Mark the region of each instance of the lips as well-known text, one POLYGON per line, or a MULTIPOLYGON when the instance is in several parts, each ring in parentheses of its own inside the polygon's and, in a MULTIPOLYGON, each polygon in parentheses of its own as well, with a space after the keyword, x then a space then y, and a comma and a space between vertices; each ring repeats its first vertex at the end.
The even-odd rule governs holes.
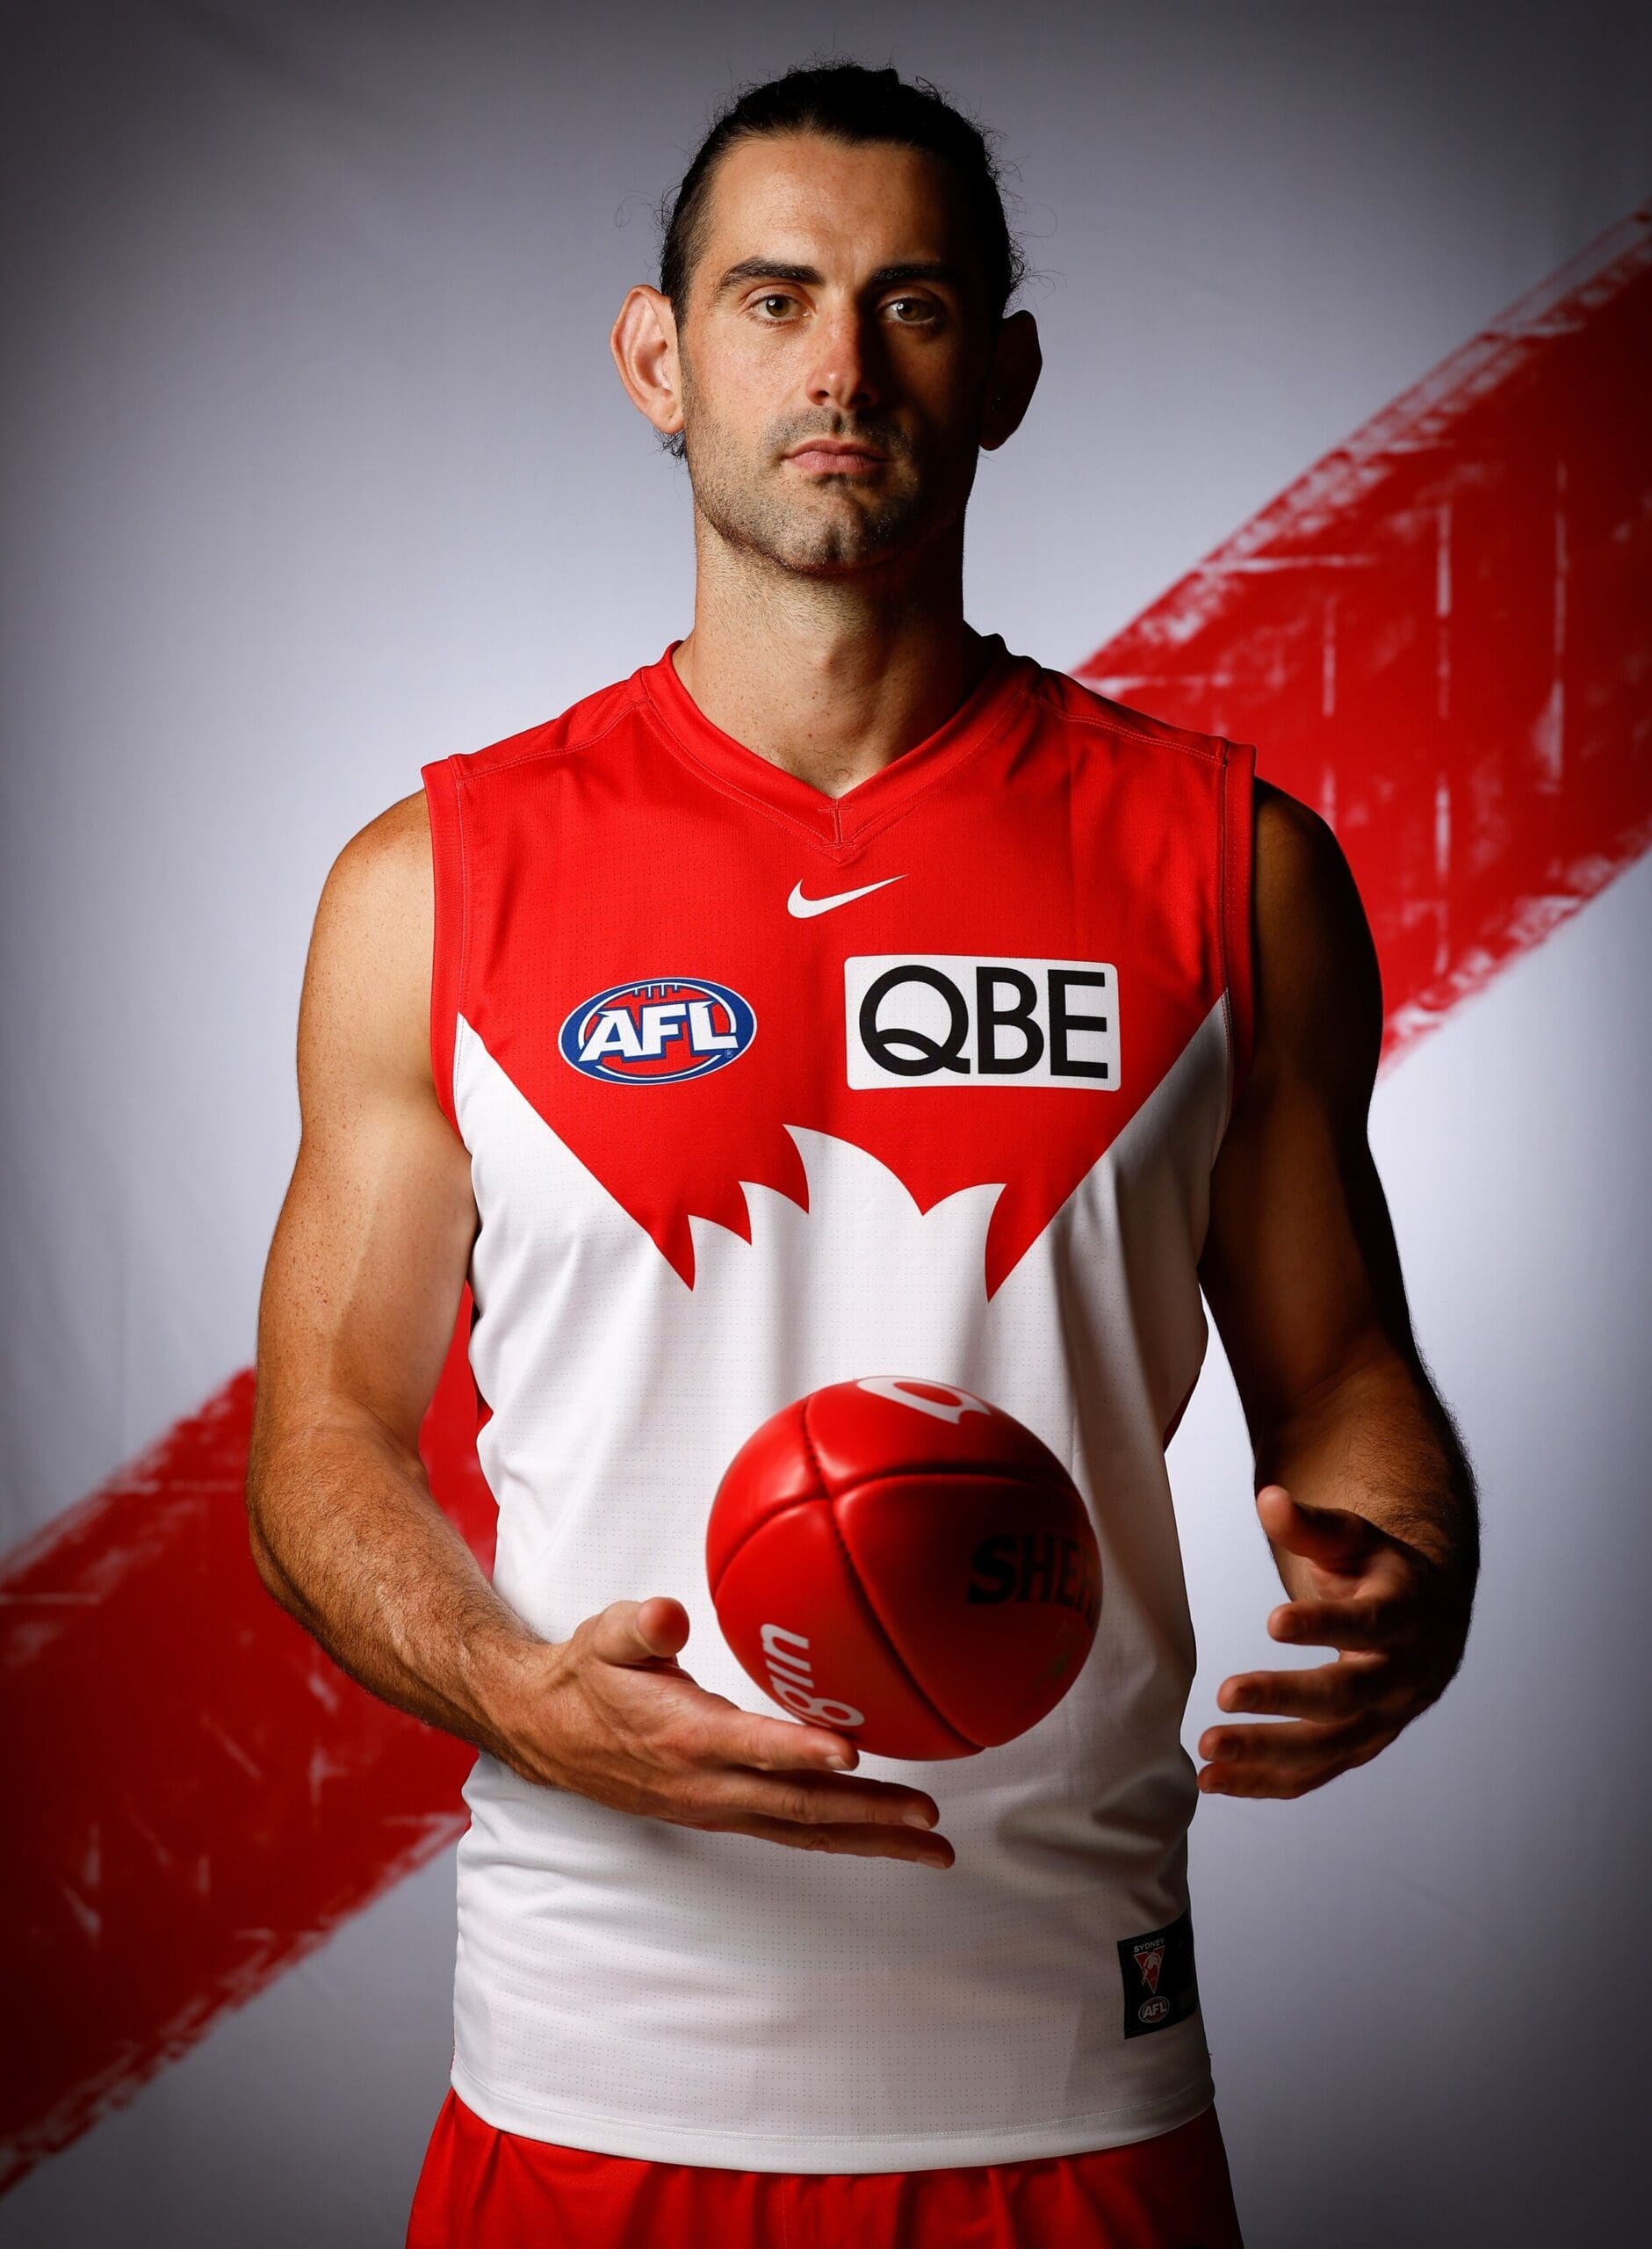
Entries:
POLYGON ((889 455, 872 452, 870 445, 835 445, 827 438, 815 438, 805 445, 798 445, 786 459, 819 474, 856 474, 883 466, 889 455))

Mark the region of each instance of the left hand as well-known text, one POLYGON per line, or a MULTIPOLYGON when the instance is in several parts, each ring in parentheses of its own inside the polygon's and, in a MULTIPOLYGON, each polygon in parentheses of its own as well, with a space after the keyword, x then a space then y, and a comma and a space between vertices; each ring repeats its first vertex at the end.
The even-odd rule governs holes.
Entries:
POLYGON ((1468 1627, 1467 1601, 1451 1573, 1418 1549, 1350 1510, 1298 1505, 1281 1485, 1268 1485, 1257 1493, 1258 1511, 1270 1540, 1308 1561, 1315 1598, 1291 1600, 1270 1613, 1267 1631, 1277 1640, 1338 1648, 1338 1660, 1321 1667, 1240 1674, 1223 1681, 1216 1697, 1223 1710, 1277 1714, 1295 1723, 1213 1726, 1199 1738, 1198 1753, 1210 1761, 1197 1774, 1201 1790, 1246 1797, 1298 1797, 1374 1756, 1442 1692, 1460 1662, 1468 1627))

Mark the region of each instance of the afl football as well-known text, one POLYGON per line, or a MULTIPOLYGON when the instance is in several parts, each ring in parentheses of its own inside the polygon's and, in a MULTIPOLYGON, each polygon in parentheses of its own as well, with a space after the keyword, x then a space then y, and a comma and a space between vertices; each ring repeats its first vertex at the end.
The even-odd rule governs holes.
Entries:
POLYGON ((718 1622, 732 1651, 754 1681, 797 1717, 846 1733, 867 1753, 911 1761, 961 1758, 1014 1739, 1050 1713, 1071 1686, 1093 1646, 1101 1604, 1100 1554, 1086 1502, 1064 1465, 1037 1435, 999 1407, 956 1385, 927 1378, 874 1377, 828 1385, 790 1403, 755 1430, 732 1459, 716 1493, 707 1528, 707 1574, 718 1622))

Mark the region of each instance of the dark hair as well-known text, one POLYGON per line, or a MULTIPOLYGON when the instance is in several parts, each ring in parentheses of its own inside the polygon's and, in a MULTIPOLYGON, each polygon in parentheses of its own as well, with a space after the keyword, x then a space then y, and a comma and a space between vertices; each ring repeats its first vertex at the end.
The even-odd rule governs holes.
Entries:
POLYGON ((718 161, 730 147, 745 139, 799 132, 815 132, 851 146, 884 141, 932 154, 949 167, 962 188, 985 271, 989 316, 996 322, 1027 275, 1027 264, 1006 220, 999 166, 989 147, 990 132, 955 107, 927 80, 905 83, 893 68, 873 69, 851 61, 796 65, 777 79, 738 89, 718 111, 674 194, 660 209, 663 232, 659 287, 680 311, 704 241, 711 178, 718 161))

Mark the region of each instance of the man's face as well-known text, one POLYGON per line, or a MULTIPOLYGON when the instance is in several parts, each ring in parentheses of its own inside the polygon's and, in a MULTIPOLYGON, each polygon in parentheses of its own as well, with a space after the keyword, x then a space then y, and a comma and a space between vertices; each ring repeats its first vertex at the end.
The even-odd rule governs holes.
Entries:
POLYGON ((927 155, 884 144, 845 146, 818 135, 788 134, 739 142, 718 162, 711 187, 709 224, 676 323, 684 443, 696 506, 727 542, 798 572, 841 576, 910 551, 962 517, 977 467, 992 338, 979 259, 962 221, 960 192, 946 167, 927 155), (858 441, 879 458, 800 452, 814 438, 858 441))

